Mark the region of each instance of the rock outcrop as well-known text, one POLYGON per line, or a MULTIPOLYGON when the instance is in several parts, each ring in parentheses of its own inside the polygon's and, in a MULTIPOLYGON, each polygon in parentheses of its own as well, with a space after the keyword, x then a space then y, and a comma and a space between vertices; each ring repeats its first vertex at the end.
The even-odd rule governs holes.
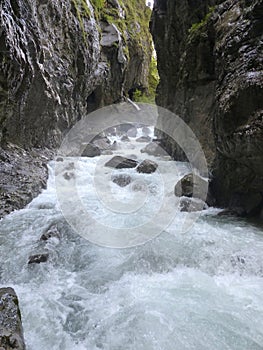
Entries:
MULTIPOLYGON (((152 52, 151 41, 148 26, 151 12, 143 0, 125 2, 120 0, 113 1, 77 0, 54 1, 28 0, 7 0, 0 3, 0 146, 8 149, 8 144, 12 143, 24 149, 38 148, 40 155, 44 147, 55 148, 59 145, 64 133, 88 112, 105 105, 119 101, 133 89, 147 90, 149 66, 152 52)), ((17 169, 14 163, 12 171, 16 177, 17 169)), ((2 193, 7 190, 0 188, 0 198, 2 193)), ((9 211, 13 208, 11 204, 5 211, 9 211)), ((19 203, 14 207, 22 207, 19 203)), ((31 194, 26 202, 31 200, 31 194)))
MULTIPOLYGON (((158 89, 157 104, 174 112, 190 126, 199 140, 206 156, 211 176, 211 188, 219 206, 243 208, 244 215, 256 213, 262 209, 263 175, 263 52, 262 42, 263 24, 262 20, 263 8, 263 0, 202 0, 197 1, 175 0, 156 0, 153 13, 151 28, 154 38, 157 53, 160 82, 158 89)), ((157 130, 158 137, 162 138, 163 145, 175 159, 184 160, 184 153, 168 136, 157 130)), ((159 123, 166 123, 164 119, 159 123)))
POLYGON ((0 349, 7 350, 25 350, 25 346, 23 334, 23 330, 21 321, 21 317, 18 300, 17 296, 15 292, 12 288, 1 288, 0 291, 0 349))

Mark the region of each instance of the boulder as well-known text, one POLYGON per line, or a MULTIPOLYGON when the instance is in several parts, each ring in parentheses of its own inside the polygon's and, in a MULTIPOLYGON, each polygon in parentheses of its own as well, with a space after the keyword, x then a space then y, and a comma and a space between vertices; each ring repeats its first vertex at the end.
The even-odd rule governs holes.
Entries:
POLYGON ((187 197, 191 197, 195 196, 195 198, 199 198, 204 199, 203 197, 207 195, 207 191, 208 181, 205 180, 197 175, 193 176, 193 174, 186 174, 182 179, 178 181, 176 185, 175 184, 174 192, 177 197, 183 196, 187 197), (194 189, 194 183, 195 185, 195 193, 193 193, 194 189))
POLYGON ((127 174, 120 174, 112 176, 112 181, 116 184, 121 187, 125 187, 130 184, 132 180, 130 176, 127 174))
POLYGON ((61 235, 56 225, 51 226, 48 230, 48 231, 43 234, 42 235, 40 238, 41 241, 47 241, 52 238, 55 238, 60 239, 61 237, 61 235))
POLYGON ((123 133, 127 133, 130 129, 136 128, 135 127, 133 124, 129 123, 122 123, 124 124, 120 124, 118 127, 118 130, 123 133))
POLYGON ((182 198, 181 197, 179 207, 181 212, 191 212, 202 211, 202 210, 207 208, 207 206, 205 202, 201 200, 194 198, 184 198, 186 197, 182 198))
POLYGON ((115 156, 104 165, 107 167, 115 168, 117 169, 130 168, 134 168, 137 166, 138 162, 132 159, 127 158, 120 156, 115 156))
POLYGON ((112 155, 113 153, 114 152, 110 149, 108 150, 106 150, 102 151, 102 154, 105 155, 112 155))
POLYGON ((106 128, 105 133, 107 135, 116 136, 117 135, 116 128, 117 127, 111 127, 107 129, 106 128))
POLYGON ((102 137, 104 138, 97 139, 91 143, 100 149, 102 151, 110 149, 111 143, 111 141, 106 137, 102 137))
POLYGON ((131 140, 129 138, 126 134, 122 136, 121 139, 122 142, 128 142, 131 140))
POLYGON ((158 142, 152 142, 147 145, 146 146, 146 147, 141 150, 141 153, 147 153, 148 155, 159 156, 166 156, 168 155, 166 151, 162 148, 158 142))
POLYGON ((39 264, 45 262, 47 262, 49 258, 49 254, 47 253, 43 253, 45 254, 38 254, 30 256, 29 259, 28 264, 39 264))
POLYGON ((139 142, 144 143, 145 142, 146 143, 151 141, 151 138, 148 136, 142 136, 138 138, 137 137, 136 142, 139 142))
POLYGON ((142 128, 142 131, 145 136, 146 135, 150 135, 151 133, 151 131, 149 127, 145 126, 142 128))
POLYGON ((147 160, 145 160, 139 164, 136 170, 139 173, 145 173, 147 174, 154 173, 158 167, 158 164, 155 162, 151 160, 145 159, 147 160))
POLYGON ((133 126, 127 131, 127 136, 132 137, 136 137, 137 135, 137 128, 133 126))
POLYGON ((1 288, 0 291, 0 349, 7 350, 25 350, 25 344, 23 334, 23 330, 20 311, 19 306, 18 298, 13 288, 1 288))
POLYGON ((92 144, 87 144, 87 145, 82 153, 82 156, 85 157, 94 157, 102 155, 101 154, 101 152, 100 148, 92 144))

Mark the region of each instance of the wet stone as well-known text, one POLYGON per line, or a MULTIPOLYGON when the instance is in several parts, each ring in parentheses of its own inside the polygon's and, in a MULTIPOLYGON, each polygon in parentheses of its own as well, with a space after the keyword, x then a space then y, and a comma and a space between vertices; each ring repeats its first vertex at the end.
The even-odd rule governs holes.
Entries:
POLYGON ((21 319, 21 314, 20 312, 18 298, 13 288, 0 288, 0 349, 7 350, 25 350, 25 345, 24 341, 22 324, 21 319))
POLYGON ((115 168, 117 169, 130 168, 134 168, 136 167, 138 163, 135 160, 127 158, 120 156, 115 156, 104 165, 107 167, 115 168))
POLYGON ((145 160, 139 164, 139 165, 136 169, 137 172, 139 173, 143 173, 147 174, 154 173, 158 167, 158 164, 155 162, 151 160, 145 159, 147 160, 145 160))
POLYGON ((132 179, 128 174, 118 174, 120 175, 116 175, 112 176, 112 181, 116 184, 121 187, 125 187, 131 183, 132 179))
POLYGON ((49 255, 50 254, 47 253, 43 254, 38 254, 30 256, 29 259, 28 264, 38 264, 43 263, 48 261, 49 255))

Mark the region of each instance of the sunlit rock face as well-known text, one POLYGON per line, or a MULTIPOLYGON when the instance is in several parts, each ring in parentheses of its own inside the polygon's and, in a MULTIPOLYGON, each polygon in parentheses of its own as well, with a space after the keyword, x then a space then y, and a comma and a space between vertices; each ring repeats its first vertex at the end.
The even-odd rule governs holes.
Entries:
MULTIPOLYGON (((158 59, 158 67, 161 80, 158 89, 157 103, 178 114, 192 129, 200 141, 206 156, 211 173, 211 185, 219 206, 239 207, 238 211, 246 215, 260 210, 262 201, 263 175, 263 125, 262 118, 263 112, 262 36, 263 26, 261 18, 263 4, 262 0, 250 1, 225 1, 219 0, 191 1, 157 0, 153 12, 151 28, 154 38, 158 59)), ((166 148, 177 159, 184 159, 184 154, 169 137, 157 132, 166 148)), ((159 123, 167 123, 163 119, 159 123)))

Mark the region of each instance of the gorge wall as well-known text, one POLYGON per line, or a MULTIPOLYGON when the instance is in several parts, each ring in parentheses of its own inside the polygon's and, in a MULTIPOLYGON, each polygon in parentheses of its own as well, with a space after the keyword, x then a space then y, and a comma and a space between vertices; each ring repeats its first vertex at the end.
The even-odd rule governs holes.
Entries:
POLYGON ((44 184, 47 173, 43 165, 51 155, 50 149, 54 149, 59 145, 64 133, 88 112, 105 105, 120 101, 131 90, 147 90, 149 66, 152 52, 151 37, 148 29, 151 10, 145 4, 145 0, 133 0, 128 2, 119 0, 69 0, 61 1, 5 0, 0 3, 0 140, 1 147, 0 166, 2 178, 0 192, 0 217, 14 208, 20 208, 33 198, 44 184))
MULTIPOLYGON (((262 210, 263 176, 263 45, 262 37, 263 31, 263 0, 257 0, 156 0, 151 23, 151 28, 157 53, 160 78, 157 97, 157 104, 174 112, 190 126, 199 140, 206 156, 211 176, 211 188, 219 206, 231 208, 241 215, 253 214, 262 210)), ((178 160, 184 159, 184 153, 168 136, 157 130, 166 149, 178 160)), ((167 120, 160 120, 164 125, 167 120)))

